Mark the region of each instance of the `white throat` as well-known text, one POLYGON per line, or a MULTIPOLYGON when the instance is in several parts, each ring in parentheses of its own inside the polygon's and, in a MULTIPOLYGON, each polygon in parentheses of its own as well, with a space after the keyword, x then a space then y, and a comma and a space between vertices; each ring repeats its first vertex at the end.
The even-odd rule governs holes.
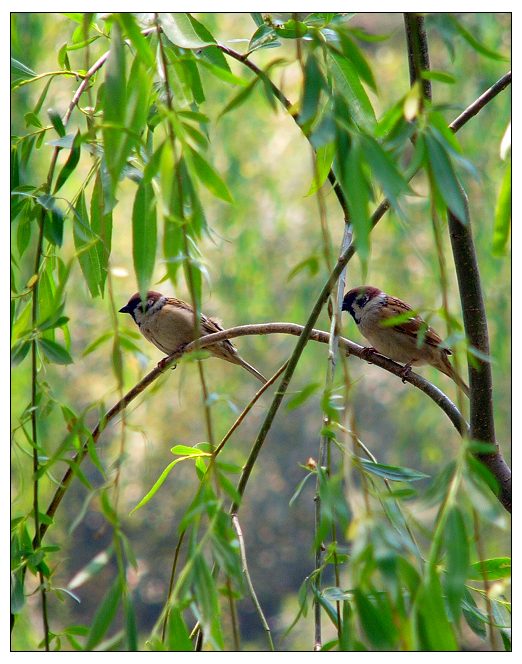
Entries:
POLYGON ((375 317, 379 318, 379 312, 385 301, 385 294, 381 292, 370 300, 362 307, 358 305, 355 300, 353 303, 354 316, 357 324, 359 325, 363 319, 372 319, 375 317))

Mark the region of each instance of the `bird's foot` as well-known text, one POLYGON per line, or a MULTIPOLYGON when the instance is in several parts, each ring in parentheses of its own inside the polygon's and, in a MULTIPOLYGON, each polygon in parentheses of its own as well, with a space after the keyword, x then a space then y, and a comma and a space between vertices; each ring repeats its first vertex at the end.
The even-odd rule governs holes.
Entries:
POLYGON ((406 384, 406 379, 411 372, 412 367, 411 363, 408 363, 402 368, 398 375, 402 378, 402 382, 406 384))
MULTIPOLYGON (((161 359, 158 363, 157 367, 162 370, 164 370, 169 362, 173 355, 180 356, 182 355, 188 343, 183 343, 176 347, 172 353, 161 359)), ((177 366, 175 362, 171 368, 174 370, 177 366)))
MULTIPOLYGON (((157 368, 164 371, 172 355, 168 355, 160 360, 157 365, 157 368)), ((177 364, 175 363, 171 366, 172 370, 176 369, 177 364)))
POLYGON ((361 356, 363 360, 367 361, 369 364, 373 364, 371 360, 374 354, 378 352, 376 348, 372 347, 364 347, 361 352, 361 356))

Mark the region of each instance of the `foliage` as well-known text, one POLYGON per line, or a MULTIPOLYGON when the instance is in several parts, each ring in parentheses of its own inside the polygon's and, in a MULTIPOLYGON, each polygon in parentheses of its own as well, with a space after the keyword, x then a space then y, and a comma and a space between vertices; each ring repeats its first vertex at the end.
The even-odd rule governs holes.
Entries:
MULTIPOLYGON (((357 260, 348 263, 347 284, 369 279, 400 296, 414 290, 428 320, 438 313, 461 364, 479 351, 468 347, 460 324, 444 220, 447 210, 467 224, 463 184, 468 191, 492 339, 497 434, 505 453, 509 448, 509 288, 508 248, 511 192, 510 152, 503 140, 510 105, 501 95, 483 109, 461 141, 448 127, 450 120, 504 73, 508 15, 426 16, 433 70, 422 75, 433 84, 434 102, 423 99, 420 80, 409 88, 397 16, 326 13, 279 15, 69 13, 64 16, 13 14, 13 130, 11 159, 13 434, 12 608, 14 650, 172 650, 312 647, 313 603, 323 620, 322 650, 448 650, 510 647, 508 534, 505 515, 495 499, 496 479, 476 457, 491 452, 482 442, 458 439, 437 407, 377 369, 339 359, 332 341, 328 353, 307 343, 278 420, 265 392, 249 409, 233 441, 218 445, 253 390, 248 374, 188 355, 177 370, 149 385, 112 428, 110 406, 122 399, 143 374, 150 349, 117 310, 132 291, 173 287, 201 312, 213 292, 229 322, 296 320, 304 323, 335 262, 346 219, 350 220, 357 260), (50 30, 60 47, 50 60, 35 38, 50 30), (388 217, 373 229, 371 213, 383 196, 390 203, 388 217), (229 512, 237 513, 245 533, 247 562, 229 512), (274 441, 269 454, 256 457, 269 432, 274 441), (241 55, 228 45, 232 39, 245 43, 241 55), (265 640, 268 624, 284 625, 265 640), (311 478, 316 481, 314 522, 311 478)), ((292 355, 292 342, 271 336, 241 341, 253 363, 272 373, 292 355)), ((331 326, 324 311, 319 325, 331 326)))

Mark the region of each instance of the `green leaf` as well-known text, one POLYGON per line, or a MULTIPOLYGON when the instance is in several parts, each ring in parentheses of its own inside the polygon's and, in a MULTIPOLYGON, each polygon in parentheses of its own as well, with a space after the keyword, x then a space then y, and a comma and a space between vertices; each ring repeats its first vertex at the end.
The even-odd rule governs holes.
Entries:
POLYGON ((259 27, 260 26, 264 24, 264 20, 262 14, 262 13, 251 12, 250 15, 255 24, 259 27))
POLYGON ((155 195, 151 184, 141 182, 137 190, 134 202, 132 214, 133 262, 139 291, 144 299, 151 282, 156 258, 157 230, 155 195))
POLYGON ((101 294, 101 286, 103 279, 98 253, 97 245, 99 238, 95 235, 90 227, 84 192, 82 191, 79 196, 76 205, 74 209, 75 215, 73 227, 73 237, 79 263, 90 292, 93 298, 101 294))
POLYGON ((450 611, 456 625, 460 621, 461 603, 464 593, 469 566, 469 544, 464 520, 461 511, 457 506, 453 505, 448 512, 444 531, 446 554, 446 575, 442 578, 450 611))
POLYGON ((449 17, 457 30, 472 48, 484 56, 494 60, 504 61, 508 62, 508 58, 489 48, 484 45, 478 40, 467 30, 463 26, 456 18, 450 15, 449 17))
POLYGON ((329 58, 337 90, 342 94, 348 104, 350 114, 354 121, 360 126, 366 128, 372 128, 376 123, 376 117, 371 103, 351 63, 344 57, 335 51, 329 50, 329 58))
POLYGON ((245 102, 253 91, 259 80, 259 78, 255 77, 250 84, 231 99, 224 108, 219 115, 219 119, 220 118, 233 109, 236 108, 245 102))
POLYGON ((55 194, 64 184, 75 169, 80 160, 81 146, 81 136, 79 130, 78 130, 74 138, 70 153, 57 178, 53 193, 55 194))
POLYGON ((73 363, 73 359, 67 350, 59 344, 49 339, 39 338, 38 344, 47 359, 52 363, 64 365, 73 363))
POLYGON ((201 624, 211 646, 215 649, 221 650, 224 648, 223 635, 221 629, 221 625, 218 596, 216 587, 216 583, 204 558, 201 553, 197 553, 193 560, 193 585, 194 599, 201 614, 201 624))
POLYGON ((456 83, 456 78, 446 72, 434 70, 423 70, 421 73, 421 77, 426 80, 433 80, 445 83, 452 84, 456 83))
POLYGON ((251 38, 247 50, 247 55, 249 55, 256 50, 266 47, 273 47, 281 44, 277 40, 277 35, 274 28, 262 22, 251 38))
POLYGON ((27 355, 31 347, 31 343, 28 341, 19 341, 12 347, 11 352, 10 360, 12 366, 16 366, 22 362, 27 355))
POLYGON ((319 389, 321 383, 311 383, 301 390, 287 402, 286 407, 287 410, 293 410, 297 408, 301 405, 313 394, 319 389))
POLYGON ((202 450, 198 448, 185 445, 177 445, 171 448, 171 453, 176 455, 191 456, 212 456, 211 453, 202 450))
POLYGON ((366 635, 371 644, 378 649, 387 650, 391 650, 395 644, 397 636, 397 629, 394 624, 392 611, 388 600, 386 596, 376 597, 373 601, 357 588, 354 592, 355 603, 359 620, 366 635))
POLYGON ((233 203, 233 199, 231 194, 226 185, 217 172, 196 150, 190 148, 190 156, 194 165, 194 173, 209 191, 222 200, 229 203, 233 203))
POLYGON ((336 147, 335 142, 329 142, 317 148, 315 157, 316 171, 312 182, 308 191, 305 196, 306 197, 313 195, 322 187, 328 177, 336 152, 336 147))
POLYGON ((374 463, 368 460, 360 458, 359 461, 366 471, 378 476, 394 481, 403 481, 408 482, 421 480, 429 477, 430 476, 421 472, 405 467, 394 466, 377 463, 374 463))
POLYGON ((92 620, 92 624, 89 633, 85 646, 85 651, 91 651, 100 643, 113 621, 122 595, 122 590, 119 577, 117 576, 111 587, 107 591, 92 620))
POLYGON ((509 237, 511 216, 511 202, 512 198, 511 187, 511 162, 510 160, 505 169, 496 205, 493 234, 492 250, 493 256, 501 256, 505 255, 507 242, 509 237))
POLYGON ((59 135, 60 137, 64 137, 66 133, 65 127, 64 127, 61 116, 58 112, 51 108, 48 108, 48 114, 50 119, 53 126, 59 135))
POLYGON ((215 42, 203 40, 197 33, 187 13, 158 13, 159 22, 165 35, 171 42, 177 46, 188 49, 198 49, 212 44, 215 42))
POLYGON ((425 141, 429 162, 429 166, 438 192, 444 202, 451 211, 463 224, 467 224, 467 211, 465 199, 449 156, 446 151, 435 137, 430 132, 426 132, 425 137, 425 141))
MULTIPOLYGON (((368 184, 363 168, 364 159, 359 143, 355 141, 348 147, 344 140, 338 141, 337 154, 347 154, 340 165, 342 186, 347 200, 351 220, 355 233, 355 241, 359 257, 364 267, 367 263, 370 251, 370 243, 371 221, 368 208, 370 195, 368 184)), ((344 139, 344 135, 339 138, 344 139)))
POLYGON ((245 87, 249 85, 249 81, 233 74, 229 69, 216 65, 201 57, 198 57, 196 61, 198 65, 202 66, 209 71, 215 76, 221 80, 234 85, 238 85, 242 87, 245 87))
POLYGON ((298 117, 299 123, 303 128, 306 133, 316 116, 318 109, 321 90, 325 87, 322 74, 318 64, 314 53, 312 52, 308 57, 305 65, 304 76, 303 95, 301 105, 301 110, 298 117))
POLYGON ((417 615, 416 625, 418 643, 414 649, 424 651, 455 651, 459 649, 453 629, 448 619, 443 599, 443 591, 436 570, 430 568, 426 579, 419 589, 415 601, 415 607, 417 615))
POLYGON ((101 273, 101 289, 102 295, 109 267, 109 260, 111 252, 112 240, 112 211, 105 212, 106 207, 104 194, 100 171, 97 172, 91 198, 91 227, 94 233, 100 238, 100 242, 95 245, 97 250, 101 273))
POLYGON ((466 589, 464 594, 464 598, 462 601, 462 611, 466 622, 473 632, 478 635, 481 639, 485 639, 487 635, 487 631, 485 625, 488 621, 488 617, 479 610, 470 592, 466 589))
POLYGON ((116 22, 113 26, 111 34, 111 46, 105 69, 104 100, 103 104, 104 116, 103 130, 104 150, 107 167, 111 177, 113 191, 114 190, 125 162, 126 157, 121 148, 126 137, 121 133, 124 125, 127 105, 127 93, 125 59, 120 24, 116 22))
POLYGON ((343 54, 353 65, 356 69, 360 78, 369 85, 372 90, 377 91, 376 83, 371 68, 362 52, 354 41, 349 36, 345 31, 339 30, 338 33, 343 54))
POLYGON ((165 481, 173 468, 180 462, 189 459, 194 458, 194 454, 189 456, 183 456, 171 462, 163 471, 157 480, 149 491, 129 513, 132 514, 142 507, 151 500, 156 493, 165 481))
POLYGON ((295 19, 290 19, 284 23, 280 25, 275 25, 274 28, 277 35, 284 38, 297 39, 302 37, 307 34, 308 30, 308 26, 304 23, 300 21, 296 21, 295 19))
POLYGON ((16 59, 11 57, 10 62, 11 66, 11 70, 16 71, 24 75, 24 78, 31 78, 37 76, 37 73, 35 72, 20 61, 16 59))
POLYGON ((467 578, 471 580, 478 581, 484 580, 484 574, 489 581, 491 581, 511 577, 511 557, 497 557, 473 563, 467 571, 467 578))
POLYGON ((167 648, 169 651, 180 652, 187 652, 194 651, 194 647, 190 637, 189 631, 184 621, 181 610, 174 606, 169 610, 167 633, 167 648))
POLYGON ((152 68, 155 66, 155 57, 153 51, 150 46, 149 41, 142 33, 136 22, 135 18, 131 13, 123 12, 116 15, 117 19, 123 27, 141 59, 146 66, 152 68))
POLYGON ((383 190, 386 197, 390 202, 395 211, 400 211, 397 198, 401 195, 412 191, 411 190, 408 183, 398 170, 394 162, 375 139, 369 136, 360 135, 361 148, 367 162, 373 174, 379 182, 383 190))
POLYGON ((309 478, 315 476, 315 473, 310 472, 300 481, 296 489, 289 502, 289 508, 293 505, 300 495, 306 483, 309 478))

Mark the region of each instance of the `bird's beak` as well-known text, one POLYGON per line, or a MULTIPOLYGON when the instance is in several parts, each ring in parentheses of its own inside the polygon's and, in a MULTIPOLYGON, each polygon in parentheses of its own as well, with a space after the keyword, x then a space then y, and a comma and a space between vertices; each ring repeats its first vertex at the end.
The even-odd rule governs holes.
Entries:
POLYGON ((131 313, 131 309, 130 309, 128 304, 127 304, 119 310, 119 313, 131 313))

